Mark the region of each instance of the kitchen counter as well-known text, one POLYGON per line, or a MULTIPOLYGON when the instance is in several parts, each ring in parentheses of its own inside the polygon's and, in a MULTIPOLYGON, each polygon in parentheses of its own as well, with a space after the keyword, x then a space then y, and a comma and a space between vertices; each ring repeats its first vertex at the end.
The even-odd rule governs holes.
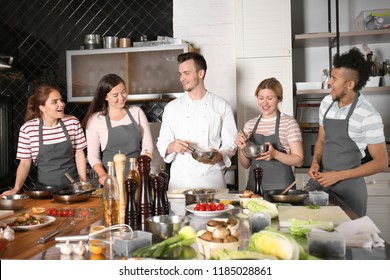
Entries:
MULTIPOLYGON (((61 255, 59 247, 56 247, 56 240, 52 238, 44 244, 38 244, 37 241, 40 237, 55 229, 65 217, 57 217, 54 223, 42 228, 30 231, 16 232, 15 240, 9 243, 7 248, 0 254, 0 259, 24 259, 47 260, 70 259, 75 259, 75 256, 61 255)), ((68 235, 87 234, 91 226, 102 224, 102 215, 101 202, 99 198, 91 198, 86 202, 67 205, 54 202, 52 199, 42 200, 37 200, 29 199, 24 209, 18 212, 31 211, 31 207, 43 207, 47 208, 51 207, 67 209, 87 209, 92 210, 87 217, 79 217, 75 218, 77 222, 76 226, 65 234, 60 232, 57 236, 68 235)), ((347 248, 345 259, 354 260, 372 260, 370 259, 381 260, 390 259, 390 247, 387 243, 385 248, 364 249, 360 248, 347 248)), ((171 203, 175 209, 182 209, 180 214, 187 214, 191 219, 191 225, 197 230, 204 228, 206 223, 210 218, 196 216, 185 212, 185 204, 184 199, 171 199, 171 203)), ((244 219, 240 221, 240 248, 245 249, 249 241, 251 233, 248 230, 248 220, 244 219)), ((358 218, 343 202, 334 197, 330 197, 330 205, 339 205, 348 216, 352 219, 358 218)), ((230 217, 240 212, 240 207, 236 206, 231 212, 219 217, 230 217)), ((96 257, 91 255, 87 252, 84 256, 77 258, 78 259, 90 259, 96 257)), ((273 219, 273 226, 277 226, 279 220, 273 219)), ((102 254, 100 257, 105 258, 102 254)))

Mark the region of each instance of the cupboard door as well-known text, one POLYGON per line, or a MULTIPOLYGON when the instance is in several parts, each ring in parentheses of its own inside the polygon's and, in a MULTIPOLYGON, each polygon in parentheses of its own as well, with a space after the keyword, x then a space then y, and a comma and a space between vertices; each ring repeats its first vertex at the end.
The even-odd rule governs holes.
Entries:
POLYGON ((235 0, 236 36, 236 51, 237 58, 242 58, 270 56, 291 56, 291 6, 289 0, 235 0))

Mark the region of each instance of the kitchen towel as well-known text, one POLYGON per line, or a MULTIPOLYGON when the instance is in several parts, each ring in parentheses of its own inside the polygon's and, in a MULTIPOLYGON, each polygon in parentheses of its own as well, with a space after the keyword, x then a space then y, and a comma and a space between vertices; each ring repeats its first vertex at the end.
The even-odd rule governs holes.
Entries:
POLYGON ((379 236, 380 230, 368 216, 365 216, 360 218, 342 223, 335 228, 335 231, 341 233, 345 236, 346 240, 346 246, 355 247, 371 248, 372 247, 384 247, 385 241, 379 236))

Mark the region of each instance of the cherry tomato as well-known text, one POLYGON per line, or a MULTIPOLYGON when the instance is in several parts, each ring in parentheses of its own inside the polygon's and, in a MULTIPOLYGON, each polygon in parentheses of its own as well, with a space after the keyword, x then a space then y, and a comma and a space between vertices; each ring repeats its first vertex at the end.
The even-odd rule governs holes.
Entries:
POLYGON ((52 209, 53 208, 48 208, 46 211, 46 215, 51 216, 53 212, 52 209))
POLYGON ((74 210, 71 209, 69 210, 67 215, 69 216, 67 217, 73 217, 75 214, 74 210))
POLYGON ((59 211, 58 213, 57 209, 53 209, 52 212, 52 216, 56 217, 59 216, 59 211))
POLYGON ((206 206, 204 211, 212 211, 212 210, 208 204, 207 206, 206 206))
POLYGON ((211 210, 211 211, 215 211, 217 209, 217 205, 213 202, 211 202, 209 206, 211 210))
POLYGON ((87 217, 88 215, 88 210, 82 210, 82 217, 87 217))
POLYGON ((202 206, 199 202, 197 205, 196 203, 196 206, 194 208, 195 211, 200 211, 202 206))
POLYGON ((225 206, 223 203, 219 203, 217 206, 217 210, 220 210, 218 211, 223 210, 224 210, 225 206))

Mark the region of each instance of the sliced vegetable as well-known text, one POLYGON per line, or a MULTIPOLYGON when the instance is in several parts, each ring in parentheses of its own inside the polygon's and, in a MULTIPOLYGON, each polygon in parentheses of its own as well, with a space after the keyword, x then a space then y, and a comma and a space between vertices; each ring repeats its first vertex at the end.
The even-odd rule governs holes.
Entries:
POLYGON ((243 208, 247 208, 250 212, 263 212, 267 213, 272 217, 270 218, 274 218, 278 216, 278 212, 277 208, 274 204, 262 199, 250 199, 250 200, 243 204, 243 208))
POLYGON ((334 226, 333 222, 328 221, 314 220, 306 220, 296 219, 294 218, 289 221, 291 221, 291 225, 289 228, 289 232, 294 235, 301 236, 305 235, 310 232, 311 232, 312 228, 316 228, 321 229, 326 231, 330 231, 333 230, 334 226))

